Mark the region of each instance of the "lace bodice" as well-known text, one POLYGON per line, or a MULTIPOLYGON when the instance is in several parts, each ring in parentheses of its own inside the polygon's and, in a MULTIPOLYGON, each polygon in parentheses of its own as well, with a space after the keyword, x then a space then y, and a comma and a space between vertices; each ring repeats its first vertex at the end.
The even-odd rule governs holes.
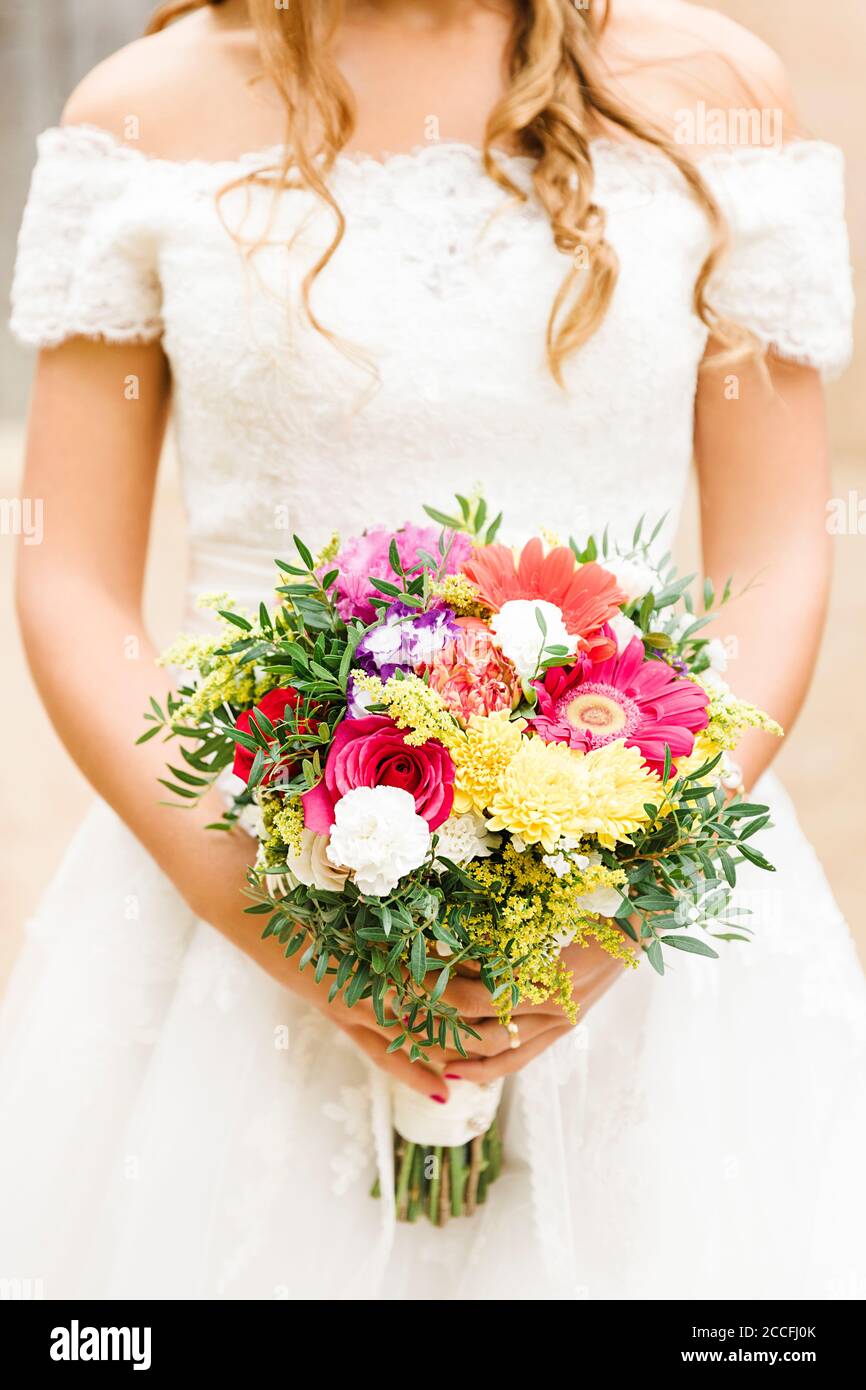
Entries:
MULTIPOLYGON (((566 365, 566 390, 553 383, 544 361, 545 322, 567 264, 553 245, 548 219, 532 198, 518 206, 485 173, 473 147, 445 143, 384 160, 340 158, 331 180, 347 218, 345 238, 312 289, 315 313, 344 349, 313 328, 300 308, 302 278, 331 237, 333 216, 309 193, 236 185, 240 175, 273 161, 274 150, 226 163, 175 163, 147 157, 91 127, 69 127, 44 133, 22 228, 13 296, 13 329, 24 342, 49 346, 77 333, 123 342, 161 337, 173 371, 174 416, 194 560, 193 583, 260 583, 270 556, 284 551, 293 530, 316 542, 381 520, 398 525, 427 501, 442 504, 479 482, 519 531, 543 524, 575 535, 614 517, 625 532, 643 512, 675 522, 691 456, 695 383, 707 332, 693 310, 693 285, 709 244, 709 225, 672 164, 654 151, 600 140, 594 147, 598 201, 604 206, 621 273, 611 308, 599 331, 566 365), (266 243, 246 257, 231 234, 266 243)), ((782 355, 836 374, 848 360, 852 301, 839 151, 821 142, 798 142, 781 149, 710 153, 700 168, 731 224, 731 249, 709 292, 713 307, 746 325, 782 355)), ((531 162, 502 155, 514 180, 529 190, 531 162)))

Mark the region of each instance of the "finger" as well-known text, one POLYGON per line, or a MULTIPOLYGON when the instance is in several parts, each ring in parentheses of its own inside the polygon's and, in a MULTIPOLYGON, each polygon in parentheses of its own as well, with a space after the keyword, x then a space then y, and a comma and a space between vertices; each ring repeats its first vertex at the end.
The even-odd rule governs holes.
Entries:
POLYGON ((407 1054, 401 1050, 388 1053, 389 1038, 383 1034, 360 1026, 343 1029, 365 1055, 379 1068, 416 1091, 441 1104, 447 1103, 449 1092, 448 1085, 439 1074, 421 1062, 411 1062, 407 1054))
MULTIPOLYGON (((381 1029, 383 1025, 379 1023, 372 999, 368 998, 359 1000, 349 1007, 341 993, 329 1006, 328 1017, 340 1016, 335 1019, 339 1026, 353 1027, 357 1026, 373 1030, 381 1029)), ((386 993, 383 1002, 383 1011, 386 1024, 390 1022, 391 1037, 396 1036, 397 1022, 402 1020, 396 993, 386 993)), ((403 1013, 402 1021, 405 1025, 406 1017, 403 1013)))
MULTIPOLYGON (((446 1002, 455 1007, 462 1017, 469 1021, 496 1019, 501 1007, 501 997, 494 1000, 492 994, 479 982, 456 977, 447 987, 443 997, 446 1002)), ((514 1008, 513 1012, 523 1014, 533 1013, 563 1018, 563 1010, 555 1000, 548 1000, 540 1004, 534 1004, 523 1001, 514 1008)))
POLYGON ((463 1018, 471 1019, 495 1018, 501 1005, 501 999, 494 1001, 491 992, 480 982, 460 977, 456 977, 449 982, 443 996, 444 1001, 454 1007, 463 1018))
POLYGON ((541 1053, 554 1042, 571 1031, 571 1025, 549 1028, 527 1043, 488 1059, 448 1064, 447 1077, 456 1084, 461 1080, 467 1080, 482 1084, 517 1072, 541 1053))
MULTIPOLYGON (((465 1049, 470 1060, 483 1059, 496 1056, 508 1050, 515 1050, 515 1037, 521 1045, 531 1041, 545 1031, 561 1026, 562 1020, 557 1021, 541 1014, 521 1019, 517 1034, 512 1033, 508 1028, 497 1020, 479 1021, 474 1026, 479 1038, 466 1038, 464 1042, 465 1049)), ((445 1051, 445 1060, 460 1059, 460 1055, 452 1048, 445 1051)))

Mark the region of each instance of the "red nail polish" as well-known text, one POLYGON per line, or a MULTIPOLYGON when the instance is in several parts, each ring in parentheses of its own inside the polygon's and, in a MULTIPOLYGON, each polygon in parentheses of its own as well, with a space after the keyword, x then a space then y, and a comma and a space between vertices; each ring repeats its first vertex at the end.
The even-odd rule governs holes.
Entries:
POLYGON ((460 1075, 452 1073, 443 1073, 444 1079, 458 1081, 462 1080, 462 1077, 460 1075))
POLYGON ((434 1101, 441 1104, 446 1104, 446 1097, 438 1094, 433 1094, 430 1098, 434 1101))

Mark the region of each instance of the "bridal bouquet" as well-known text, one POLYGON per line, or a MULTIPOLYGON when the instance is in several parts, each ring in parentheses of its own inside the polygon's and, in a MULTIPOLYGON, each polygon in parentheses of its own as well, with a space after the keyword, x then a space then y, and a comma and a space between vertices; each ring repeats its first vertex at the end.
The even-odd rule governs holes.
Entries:
MULTIPOLYGON (((379 525, 316 556, 295 536, 293 560, 278 559, 277 603, 245 614, 225 595, 202 601, 219 613, 213 636, 181 638, 160 660, 186 673, 164 709, 154 700, 143 740, 161 733, 183 740, 163 784, 187 805, 219 783, 226 810, 214 829, 246 828, 259 842, 248 911, 265 919, 264 932, 351 1006, 369 999, 379 1024, 414 1061, 465 1051, 474 1029, 448 1002, 447 985, 456 972, 474 972, 489 991, 505 1028, 519 1002, 555 1000, 573 1023, 579 1010, 563 948, 595 942, 630 968, 642 957, 662 975, 669 950, 716 957, 714 942, 749 938, 731 895, 741 861, 770 869, 755 840, 769 819, 766 807, 742 801, 730 753, 746 728, 782 732, 763 712, 734 696, 722 678, 724 651, 702 633, 716 598, 707 584, 700 617, 694 610, 689 578, 679 578, 639 525, 628 547, 592 537, 566 545, 534 537, 518 551, 499 543, 484 500, 458 497, 454 516, 426 507, 430 525, 407 523, 393 534, 379 525)), ((473 1210, 500 1169, 501 1145, 495 1116, 502 1085, 463 1082, 443 1108, 398 1082, 393 1084, 397 1215, 435 1221, 473 1210)))

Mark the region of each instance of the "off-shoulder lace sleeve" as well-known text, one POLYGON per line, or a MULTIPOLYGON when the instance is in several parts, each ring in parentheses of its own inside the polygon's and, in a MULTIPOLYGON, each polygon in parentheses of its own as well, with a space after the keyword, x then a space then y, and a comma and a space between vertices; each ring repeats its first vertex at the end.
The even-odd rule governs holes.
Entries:
POLYGON ((712 308, 750 329, 781 357, 816 367, 829 379, 841 373, 851 354, 853 295, 848 240, 844 217, 844 161, 840 150, 824 142, 806 141, 792 143, 779 150, 756 149, 712 156, 701 169, 728 219, 731 234, 728 255, 707 291, 712 308))
POLYGON ((162 335, 161 294, 156 264, 155 208, 148 178, 149 161, 99 131, 84 126, 48 129, 39 139, 37 160, 20 231, 12 294, 11 331, 22 343, 50 347, 78 334, 118 342, 149 341, 162 335))

